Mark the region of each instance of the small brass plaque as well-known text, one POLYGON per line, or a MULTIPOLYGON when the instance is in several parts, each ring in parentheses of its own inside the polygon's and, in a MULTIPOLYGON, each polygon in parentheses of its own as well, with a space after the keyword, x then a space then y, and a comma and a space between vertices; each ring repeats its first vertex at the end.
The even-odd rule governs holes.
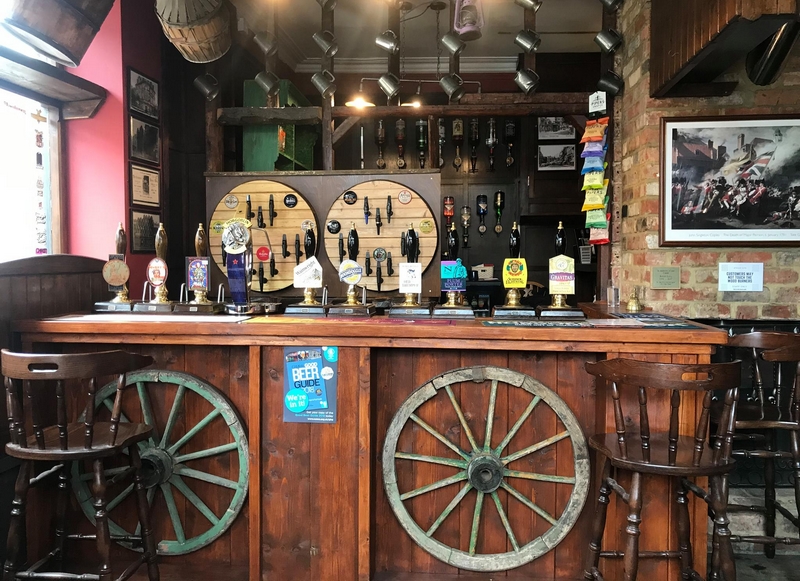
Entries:
POLYGON ((651 274, 651 289, 680 289, 680 284, 681 271, 680 267, 653 267, 651 274))

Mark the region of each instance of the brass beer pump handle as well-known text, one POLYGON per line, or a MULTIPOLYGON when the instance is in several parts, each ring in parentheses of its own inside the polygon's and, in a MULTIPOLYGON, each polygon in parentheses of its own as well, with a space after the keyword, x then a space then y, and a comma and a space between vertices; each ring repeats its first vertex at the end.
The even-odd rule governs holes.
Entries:
POLYGON ((200 257, 204 257, 208 255, 208 239, 204 227, 203 223, 199 223, 197 231, 194 240, 196 256, 200 257))
POLYGON ((116 254, 126 254, 127 246, 127 239, 125 231, 122 222, 119 222, 118 229, 116 233, 115 244, 116 254))
POLYGON ((167 243, 168 245, 167 235, 163 223, 159 223, 159 226, 155 236, 155 248, 156 256, 162 260, 166 260, 167 256, 167 243))

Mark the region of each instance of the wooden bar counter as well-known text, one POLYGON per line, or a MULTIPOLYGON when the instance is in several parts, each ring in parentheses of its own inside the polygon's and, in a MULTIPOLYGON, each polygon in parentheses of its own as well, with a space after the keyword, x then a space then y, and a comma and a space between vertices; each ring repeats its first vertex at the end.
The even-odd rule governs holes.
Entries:
MULTIPOLYGON (((594 325, 553 327, 493 326, 480 321, 400 321, 377 317, 367 320, 272 317, 239 321, 227 317, 194 319, 190 316, 76 315, 17 323, 16 328, 23 349, 79 351, 120 347, 156 357, 155 368, 192 373, 224 392, 246 422, 249 445, 249 497, 243 512, 223 535, 194 553, 161 559, 165 567, 202 568, 207 579, 239 579, 279 581, 452 581, 458 578, 581 580, 596 495, 594 473, 586 503, 574 527, 557 546, 534 561, 510 571, 490 574, 460 570, 437 559, 416 545, 394 515, 384 492, 382 457, 385 436, 396 411, 416 388, 450 369, 488 364, 528 374, 558 394, 573 412, 586 435, 615 430, 609 393, 584 371, 585 362, 614 356, 664 362, 707 362, 717 345, 726 344, 726 332, 692 323, 635 327, 611 326, 601 305, 585 307, 594 325), (283 423, 284 347, 338 346, 338 416, 335 425, 283 423)), ((666 480, 646 485, 641 550, 676 548, 672 492, 666 480)), ((498 512, 488 496, 477 541, 477 553, 503 553, 513 550, 498 512)), ((475 501, 464 501, 434 535, 439 541, 464 551, 469 546, 475 501)), ((547 512, 560 515, 571 489, 566 484, 524 481, 518 488, 547 512)), ((409 511, 425 531, 457 493, 457 487, 445 487, 410 501, 409 511)), ((482 442, 489 403, 488 391, 455 388, 466 422, 482 442)), ((570 473, 573 460, 569 441, 562 441, 529 455, 530 471, 570 473)), ((544 521, 501 490, 511 527, 525 544, 537 536, 544 521)), ((496 440, 509 431, 530 403, 509 391, 498 394, 493 417, 496 440)), ((467 441, 447 397, 425 411, 424 419, 454 442, 467 441)), ((412 490, 441 479, 445 467, 417 462, 397 465, 400 489, 412 490)), ((440 457, 447 450, 416 425, 405 428, 397 449, 440 457)), ((706 505, 697 502, 692 508, 695 564, 702 571, 706 548, 706 505)), ((641 579, 679 579, 679 562, 648 558, 639 564, 641 579)), ((559 430, 554 419, 534 413, 516 437, 541 441, 559 430)), ((624 516, 611 501, 606 539, 610 550, 622 550, 624 516)), ((157 504, 152 509, 162 538, 175 539, 168 512, 157 504)), ((669 402, 665 396, 650 419, 652 430, 668 428, 669 402)), ((690 434, 699 409, 688 404, 681 420, 681 433, 690 434)), ((152 396, 156 417, 164 420, 174 402, 152 396)), ((621 578, 616 562, 603 563, 607 579, 621 578)), ((235 461, 224 460, 217 467, 235 472, 235 461)), ((179 501, 190 530, 195 519, 179 501)), ((193 411, 186 409, 182 419, 189 425, 193 411)))

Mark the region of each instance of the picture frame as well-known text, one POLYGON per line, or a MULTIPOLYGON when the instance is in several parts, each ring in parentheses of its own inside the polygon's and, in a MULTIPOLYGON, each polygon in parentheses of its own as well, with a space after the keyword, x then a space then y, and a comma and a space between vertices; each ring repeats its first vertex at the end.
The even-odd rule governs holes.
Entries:
POLYGON ((800 187, 796 186, 800 181, 800 118, 789 116, 717 116, 719 117, 661 118, 659 233, 660 246, 800 246, 800 187))
POLYGON ((539 171, 572 171, 576 170, 576 148, 575 144, 557 144, 553 145, 538 145, 537 166, 539 171))
POLYGON ((155 237, 161 218, 159 213, 130 209, 130 234, 131 238, 130 251, 133 253, 140 253, 155 254, 155 237))
POLYGON ((159 126, 137 117, 131 116, 130 121, 129 146, 130 154, 130 158, 136 159, 156 165, 160 165, 160 130, 159 126))
POLYGON ((539 117, 537 120, 537 131, 539 140, 559 140, 574 139, 576 135, 575 127, 569 123, 565 117, 539 117))
POLYGON ((160 172, 156 169, 151 168, 139 165, 131 162, 129 165, 129 181, 130 199, 131 205, 140 206, 147 206, 160 208, 160 172))
POLYGON ((133 111, 157 120, 160 116, 160 108, 159 83, 156 81, 140 73, 132 68, 128 68, 128 107, 130 111, 133 111))

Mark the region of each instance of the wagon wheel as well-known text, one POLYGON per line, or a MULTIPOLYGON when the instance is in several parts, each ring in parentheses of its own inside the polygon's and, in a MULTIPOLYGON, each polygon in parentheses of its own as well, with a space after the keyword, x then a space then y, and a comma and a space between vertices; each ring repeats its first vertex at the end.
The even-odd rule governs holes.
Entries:
MULTIPOLYGON (((162 370, 147 370, 127 374, 126 385, 135 385, 143 421, 153 427, 152 437, 139 443, 144 483, 147 491, 147 501, 152 506, 158 492, 164 499, 175 538, 158 541, 158 555, 177 555, 195 551, 210 544, 228 529, 241 511, 248 491, 248 443, 243 423, 233 405, 224 395, 211 385, 189 374, 162 370), (221 418, 229 428, 231 437, 217 446, 187 453, 184 449, 187 443, 217 418, 221 418), (193 426, 187 426, 184 434, 174 438, 175 427, 183 413, 184 400, 188 393, 195 393, 214 409, 193 426), (171 384, 176 386, 175 397, 164 426, 158 426, 146 384, 171 384), (192 461, 219 456, 225 454, 236 454, 238 458, 238 474, 236 480, 192 468, 192 461), (190 484, 194 480, 214 485, 217 496, 226 497, 225 489, 233 491, 232 499, 223 514, 217 514, 199 497, 190 484), (179 491, 188 504, 194 507, 200 517, 192 522, 202 522, 203 533, 188 537, 175 498, 174 490, 179 491)), ((93 475, 79 463, 74 461, 72 471, 72 486, 86 516, 94 523, 95 511, 89 486, 93 475)), ((133 497, 133 483, 129 485, 108 501, 109 524, 111 535, 129 536, 140 534, 140 525, 132 532, 126 530, 114 517, 114 509, 129 497, 133 497)), ((112 409, 117 385, 113 382, 103 387, 97 394, 97 409, 112 409)), ((106 477, 112 484, 115 476, 126 472, 126 466, 105 468, 106 477)), ((134 550, 143 550, 139 541, 120 540, 120 544, 134 550)), ((124 412, 121 417, 122 422, 130 421, 124 412)))
MULTIPOLYGON (((485 572, 504 571, 524 565, 551 550, 564 538, 576 523, 587 497, 590 479, 590 464, 586 441, 576 418, 561 398, 540 382, 524 374, 493 366, 480 366, 452 370, 434 378, 413 392, 399 408, 388 429, 383 450, 383 466, 384 484, 389 502, 401 525, 419 546, 437 558, 457 568, 485 572), (575 473, 568 475, 539 474, 509 469, 509 464, 566 439, 571 442, 575 473), (465 381, 480 384, 491 380, 485 438, 483 445, 477 442, 451 386, 465 381), (506 383, 511 388, 522 388, 534 397, 523 413, 497 446, 491 447, 498 383, 506 383), (548 406, 564 426, 564 430, 515 452, 504 455, 504 451, 537 406, 548 406), (424 404, 436 396, 449 398, 470 445, 469 449, 465 449, 420 418, 416 412, 424 404), (504 490, 551 526, 545 533, 520 547, 498 494, 499 488, 504 490), (431 463, 455 468, 459 471, 454 475, 410 491, 400 491, 397 482, 396 460, 431 463), (434 533, 459 505, 474 495, 475 501, 468 550, 448 546, 433 537, 434 533), (457 483, 460 489, 426 532, 408 512, 405 501, 457 483), (550 514, 516 489, 513 483, 514 479, 551 483, 572 488, 569 498, 560 516, 550 514), (513 550, 505 553, 482 554, 475 552, 484 504, 494 505, 497 511, 513 550), (452 457, 435 457, 397 451, 399 436, 409 419, 452 451, 452 457), (486 496, 490 496, 491 502, 483 503, 486 496)), ((476 388, 465 383, 464 388, 476 388)))

